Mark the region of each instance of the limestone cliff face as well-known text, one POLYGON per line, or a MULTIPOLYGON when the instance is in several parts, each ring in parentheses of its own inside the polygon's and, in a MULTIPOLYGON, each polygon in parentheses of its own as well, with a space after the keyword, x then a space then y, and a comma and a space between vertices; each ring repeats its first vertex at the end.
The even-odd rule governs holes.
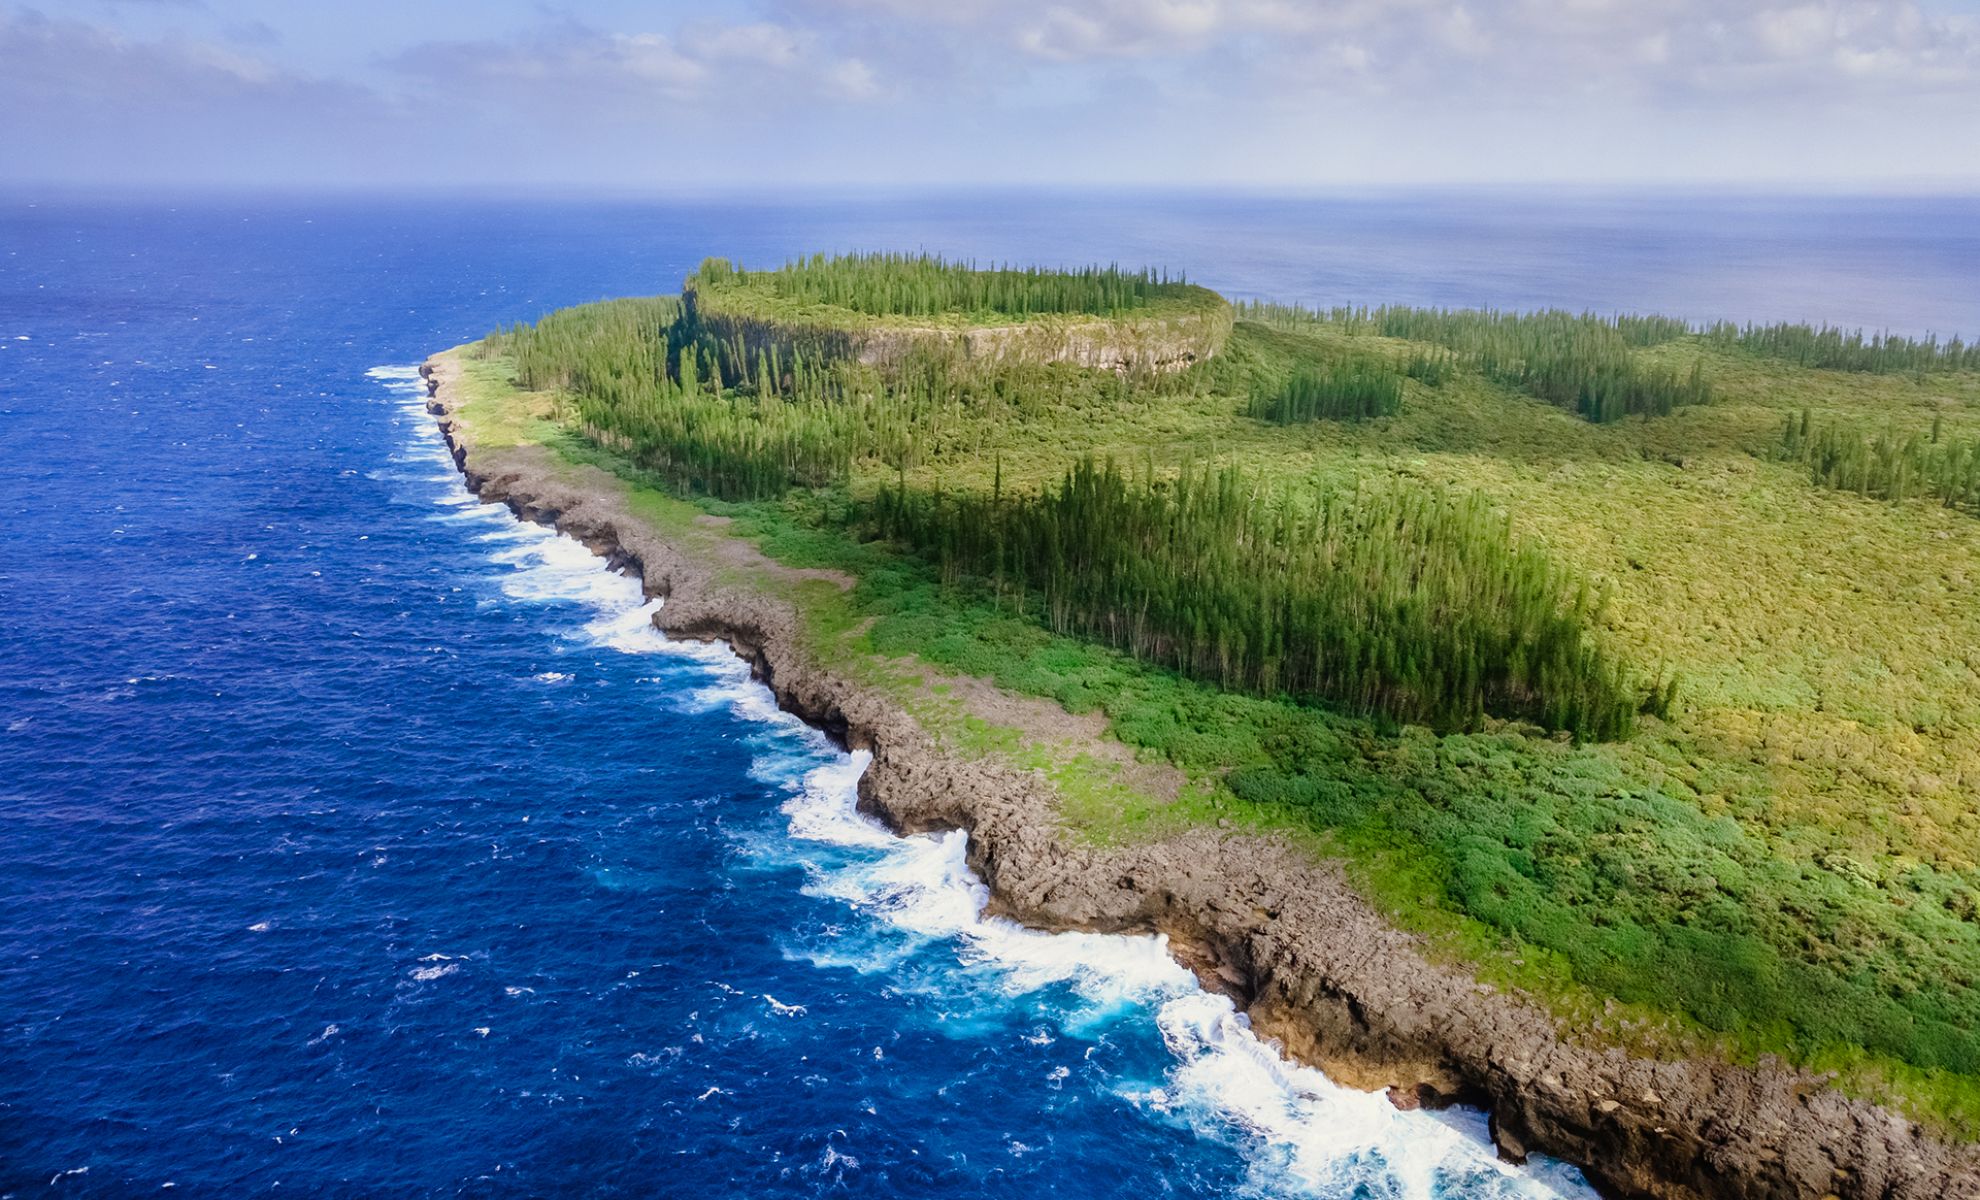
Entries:
POLYGON ((988 883, 999 911, 1040 928, 1167 932, 1182 959, 1210 986, 1231 994, 1261 1032, 1348 1085, 1388 1089, 1398 1105, 1474 1103, 1490 1109, 1493 1137, 1506 1158, 1542 1151, 1580 1164, 1603 1192, 1632 1200, 1958 1200, 1980 1196, 1980 1147, 1942 1143, 1892 1111, 1841 1094, 1815 1075, 1778 1065, 1747 1067, 1707 1059, 1659 1060, 1566 1037, 1542 1008, 1428 957, 1418 940, 1389 926, 1349 885, 1339 868, 1272 839, 1202 828, 1159 842, 1100 848, 1062 835, 1051 786, 1036 772, 946 752, 895 702, 851 684, 807 658, 796 613, 760 592, 719 582, 715 565, 688 555, 629 512, 623 484, 593 467, 573 468, 540 446, 478 448, 450 414, 453 361, 443 356, 426 367, 434 411, 468 483, 484 500, 505 503, 523 518, 550 524, 641 575, 648 595, 668 598, 655 622, 672 635, 730 642, 787 708, 874 757, 860 785, 861 804, 900 832, 958 828, 968 832, 971 864, 988 883))
POLYGON ((794 352, 811 361, 847 357, 878 367, 893 364, 919 347, 935 345, 956 349, 969 358, 1001 362, 1070 363, 1089 368, 1129 372, 1177 371, 1220 352, 1231 332, 1235 315, 1227 304, 1174 314, 1112 318, 1038 316, 1021 323, 959 327, 882 323, 851 330, 817 322, 773 320, 703 301, 691 289, 683 295, 689 317, 719 341, 743 347, 750 358, 773 349, 787 362, 794 352))
POLYGON ((1233 324, 1228 308, 1222 312, 1172 317, 1105 320, 1039 319, 1016 325, 977 327, 964 330, 877 328, 857 336, 855 353, 865 363, 883 365, 899 359, 918 343, 936 341, 960 347, 969 358, 1006 362, 1063 362, 1089 368, 1135 372, 1180 370, 1221 350, 1233 324))

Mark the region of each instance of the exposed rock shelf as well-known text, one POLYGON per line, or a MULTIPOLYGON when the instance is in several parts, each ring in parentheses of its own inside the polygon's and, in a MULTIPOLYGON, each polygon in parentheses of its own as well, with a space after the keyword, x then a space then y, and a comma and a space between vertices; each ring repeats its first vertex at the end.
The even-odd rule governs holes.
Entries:
POLYGON ((748 356, 775 351, 786 363, 796 356, 815 361, 848 356, 873 366, 897 362, 921 345, 938 344, 958 349, 969 358, 1003 362, 1062 363, 1118 371, 1176 371, 1219 353, 1231 332, 1235 315, 1222 298, 1205 291, 1203 301, 1190 309, 1109 318, 1073 315, 1041 315, 1019 322, 972 325, 918 324, 909 321, 869 319, 851 325, 796 316, 769 317, 725 301, 723 297, 704 298, 691 288, 683 294, 692 320, 721 342, 742 347, 748 356))

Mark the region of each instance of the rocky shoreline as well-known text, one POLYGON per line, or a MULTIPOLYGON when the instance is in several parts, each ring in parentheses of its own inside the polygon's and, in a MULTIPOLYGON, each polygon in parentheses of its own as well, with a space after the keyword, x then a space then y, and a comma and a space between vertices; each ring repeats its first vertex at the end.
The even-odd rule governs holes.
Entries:
POLYGON ((1272 839, 1202 828, 1155 843, 1098 848, 1061 836, 1055 797, 1032 772, 946 753, 900 706, 807 661, 794 612, 778 599, 721 583, 715 569, 664 538, 626 508, 623 484, 594 467, 573 467, 539 445, 477 447, 454 414, 456 360, 441 354, 422 367, 435 417, 471 490, 529 520, 551 525, 641 576, 647 595, 667 598, 655 621, 667 634, 731 643, 786 708, 873 757, 860 783, 861 805, 899 832, 960 828, 969 834, 969 862, 990 887, 996 910, 1041 929, 1166 932, 1178 954, 1209 985, 1232 996, 1260 1032, 1347 1085, 1386 1089, 1399 1106, 1469 1103, 1487 1108, 1500 1155, 1516 1160, 1539 1151, 1576 1163, 1605 1194, 1630 1200, 1949 1200, 1980 1195, 1980 1146, 1942 1142, 1888 1109, 1843 1095, 1818 1076, 1782 1066, 1743 1067, 1705 1059, 1657 1060, 1566 1038, 1540 1007, 1427 958, 1415 938, 1388 925, 1352 888, 1339 868, 1272 839))

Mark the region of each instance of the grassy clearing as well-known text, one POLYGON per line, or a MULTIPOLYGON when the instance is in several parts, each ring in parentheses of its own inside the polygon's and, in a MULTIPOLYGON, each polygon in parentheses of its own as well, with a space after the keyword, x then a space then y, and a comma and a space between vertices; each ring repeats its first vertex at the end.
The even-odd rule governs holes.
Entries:
MULTIPOLYGON (((1139 381, 1053 364, 978 375, 932 374, 916 385, 914 446, 862 445, 839 480, 744 503, 698 500, 781 562, 847 571, 859 586, 801 596, 821 656, 905 698, 960 748, 1017 756, 1049 772, 1086 837, 1127 839, 1211 817, 1276 829, 1349 860, 1366 891, 1397 919, 1495 980, 1523 987, 1609 1036, 1671 1048, 1703 1036, 1735 1054, 1775 1053, 1842 1072, 1846 1084, 1969 1135, 1980 1131, 1980 837, 1980 522, 1935 500, 1884 500, 1814 487, 1808 466, 1781 459, 1782 428, 1806 409, 1816 426, 1962 443, 1980 434, 1980 376, 1971 371, 1845 372, 1808 369, 1720 338, 1616 321, 1634 371, 1711 381, 1711 402, 1595 424, 1450 350, 1348 318, 1253 310, 1218 357, 1171 378, 1139 381), (1679 678, 1675 706, 1618 741, 1576 743, 1509 721, 1441 735, 1258 689, 1232 692, 1053 627, 997 587, 996 574, 858 533, 881 490, 1036 497, 1085 457, 1114 459, 1150 479, 1231 466, 1278 496, 1415 487, 1478 497, 1509 524, 1512 544, 1539 552, 1610 598, 1588 630, 1606 651, 1656 679, 1679 678), (1175 799, 1144 795, 1116 768, 1028 742, 921 686, 920 670, 974 677, 1104 718, 1115 738, 1192 781, 1175 799), (1250 415, 1260 382, 1348 356, 1384 362, 1402 376, 1400 407, 1362 421, 1273 424, 1250 415), (1413 372, 1408 364, 1448 356, 1449 370, 1413 372)), ((618 446, 577 443, 544 398, 523 396, 499 427, 640 474, 618 446)), ((493 357, 470 367, 499 377, 493 357)))

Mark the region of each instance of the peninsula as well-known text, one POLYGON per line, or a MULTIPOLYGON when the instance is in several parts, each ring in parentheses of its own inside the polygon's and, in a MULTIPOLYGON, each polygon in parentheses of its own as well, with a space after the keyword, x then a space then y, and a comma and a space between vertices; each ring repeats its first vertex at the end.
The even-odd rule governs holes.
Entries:
POLYGON ((1406 1106, 1472 1103, 1489 1109, 1500 1154, 1563 1156, 1612 1196, 1922 1198, 1980 1194, 1980 381, 1980 348, 1803 326, 1700 326, 1670 317, 1238 304, 1158 271, 985 268, 918 256, 855 255, 750 271, 710 259, 674 295, 586 304, 437 355, 425 367, 435 412, 472 487, 638 571, 670 634, 730 641, 791 709, 873 755, 861 801, 899 831, 961 827, 1000 910, 1039 927, 1165 931, 1184 960, 1295 1056, 1406 1106))

